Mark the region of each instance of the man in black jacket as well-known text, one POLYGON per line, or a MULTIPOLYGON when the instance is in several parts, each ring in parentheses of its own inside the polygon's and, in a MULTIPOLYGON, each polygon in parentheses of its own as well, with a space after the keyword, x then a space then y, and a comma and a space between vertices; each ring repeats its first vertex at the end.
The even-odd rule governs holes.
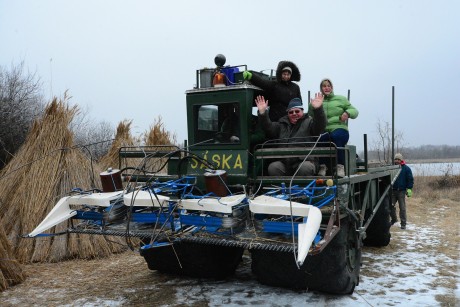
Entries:
MULTIPOLYGON (((258 119, 267 137, 273 139, 286 139, 285 141, 291 143, 309 141, 311 136, 318 136, 325 131, 327 120, 323 108, 323 94, 317 93, 314 99, 310 100, 313 108, 313 118, 304 113, 302 102, 299 98, 295 98, 290 101, 286 110, 287 114, 274 123, 268 116, 272 109, 268 110, 268 101, 262 96, 257 96, 255 100, 258 110, 258 119)), ((316 163, 312 160, 304 160, 296 157, 295 159, 287 159, 273 162, 269 164, 268 170, 269 176, 281 176, 292 175, 298 169, 297 175, 303 176, 314 175, 316 172, 316 163)))

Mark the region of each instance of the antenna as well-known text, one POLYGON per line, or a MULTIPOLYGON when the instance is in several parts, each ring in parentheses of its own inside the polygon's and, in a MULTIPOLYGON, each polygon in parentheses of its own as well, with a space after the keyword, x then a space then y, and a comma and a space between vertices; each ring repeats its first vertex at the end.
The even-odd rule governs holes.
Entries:
POLYGON ((50 58, 49 62, 50 60, 50 96, 51 100, 53 98, 53 94, 52 83, 53 83, 52 76, 52 58, 50 58))

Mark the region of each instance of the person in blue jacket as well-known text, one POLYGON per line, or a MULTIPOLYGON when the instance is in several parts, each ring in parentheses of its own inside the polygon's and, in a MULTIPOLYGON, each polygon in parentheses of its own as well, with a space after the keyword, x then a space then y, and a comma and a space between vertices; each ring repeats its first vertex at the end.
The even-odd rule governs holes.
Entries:
POLYGON ((407 220, 406 209, 405 197, 412 197, 412 190, 414 182, 413 175, 411 169, 406 164, 401 153, 396 153, 394 159, 394 164, 401 166, 401 170, 399 175, 393 184, 392 199, 392 204, 390 213, 392 225, 397 222, 396 209, 396 202, 400 203, 399 204, 399 210, 400 222, 401 229, 406 229, 407 220))

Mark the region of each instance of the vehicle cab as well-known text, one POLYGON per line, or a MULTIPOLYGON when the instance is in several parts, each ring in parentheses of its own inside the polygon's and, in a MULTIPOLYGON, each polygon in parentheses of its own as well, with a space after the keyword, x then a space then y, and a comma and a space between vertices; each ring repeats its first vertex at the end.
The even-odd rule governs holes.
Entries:
MULTIPOLYGON (((264 142, 264 132, 258 128, 257 119, 257 108, 254 101, 256 96, 262 94, 262 89, 243 81, 242 72, 246 69, 245 65, 233 66, 224 66, 225 57, 218 55, 215 60, 217 67, 213 69, 207 69, 197 70, 196 75, 197 85, 193 89, 186 91, 186 105, 188 132, 188 151, 197 156, 188 165, 187 173, 201 178, 203 173, 209 168, 200 158, 207 160, 217 169, 226 171, 229 186, 236 184, 245 185, 252 169, 251 153, 255 145, 264 142)), ((265 78, 270 78, 270 76, 262 74, 265 78)))

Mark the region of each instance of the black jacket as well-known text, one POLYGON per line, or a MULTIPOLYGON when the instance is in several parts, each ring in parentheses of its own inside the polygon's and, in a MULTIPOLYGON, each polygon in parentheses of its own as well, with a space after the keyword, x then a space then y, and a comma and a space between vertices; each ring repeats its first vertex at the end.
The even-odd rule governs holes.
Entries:
POLYGON ((266 98, 269 102, 270 111, 269 116, 272 121, 277 121, 286 114, 286 110, 289 103, 293 98, 298 98, 302 99, 300 89, 298 85, 291 81, 300 81, 301 76, 299 70, 295 64, 289 61, 281 61, 278 65, 276 73, 276 81, 265 79, 256 74, 252 74, 251 83, 263 89, 266 93, 266 98), (292 71, 291 80, 287 82, 282 81, 281 75, 283 67, 290 67, 292 71))
MULTIPOLYGON (((289 140, 289 142, 299 142, 310 141, 312 140, 311 136, 318 136, 322 133, 324 133, 327 122, 323 107, 314 110, 313 113, 314 117, 309 117, 307 113, 294 124, 289 121, 288 115, 283 116, 279 121, 275 122, 271 121, 269 117, 271 110, 269 111, 267 117, 267 112, 258 115, 260 123, 266 134, 269 139, 298 138, 293 140, 289 140)), ((286 111, 284 111, 285 115, 286 111)))
MULTIPOLYGON (((266 112, 263 114, 259 114, 258 117, 261 126, 269 139, 286 139, 284 140, 280 140, 281 143, 293 143, 286 146, 296 146, 295 142, 312 142, 316 140, 320 134, 324 133, 327 122, 323 107, 313 110, 313 118, 306 114, 293 125, 289 120, 288 115, 286 115, 276 122, 272 122, 266 112)), ((303 158, 288 158, 282 160, 288 169, 288 173, 292 173, 299 164, 303 158)), ((317 159, 311 157, 307 160, 314 162, 317 166, 317 159)))

